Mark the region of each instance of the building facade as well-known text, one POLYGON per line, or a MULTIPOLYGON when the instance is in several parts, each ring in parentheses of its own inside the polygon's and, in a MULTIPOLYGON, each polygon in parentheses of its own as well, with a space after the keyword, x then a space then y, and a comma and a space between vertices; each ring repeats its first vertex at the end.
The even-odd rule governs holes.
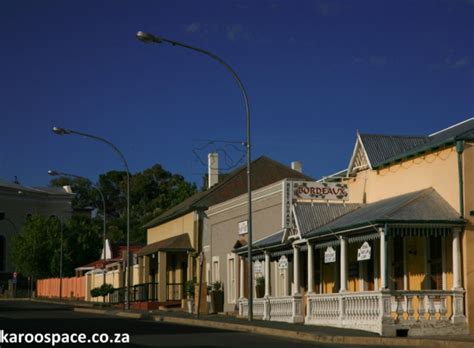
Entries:
POLYGON ((29 216, 40 215, 48 217, 53 215, 61 219, 66 219, 70 218, 73 212, 71 205, 74 195, 69 187, 59 188, 47 187, 35 188, 0 180, 0 210, 3 219, 0 222, 0 278, 4 281, 11 278, 15 268, 9 257, 9 248, 12 236, 19 232, 29 216))
MULTIPOLYGON (((474 167, 474 118, 425 137, 390 136, 358 134, 348 169, 325 178, 317 184, 307 183, 307 187, 321 185, 337 190, 342 186, 347 189, 347 196, 341 195, 334 203, 316 191, 298 198, 297 187, 293 187, 293 217, 295 221, 295 232, 288 238, 281 232, 255 243, 254 269, 260 270, 265 278, 265 296, 254 300, 253 312, 264 319, 362 329, 385 335, 441 335, 474 332, 474 304, 469 295, 474 293, 473 283, 469 276, 473 264, 468 252, 472 246, 474 207, 473 203, 474 167), (281 279, 289 283, 281 294, 281 279)), ((245 292, 240 294, 239 309, 242 316, 247 315, 248 305, 245 292)), ((246 246, 235 249, 236 253, 245 258, 246 246)))

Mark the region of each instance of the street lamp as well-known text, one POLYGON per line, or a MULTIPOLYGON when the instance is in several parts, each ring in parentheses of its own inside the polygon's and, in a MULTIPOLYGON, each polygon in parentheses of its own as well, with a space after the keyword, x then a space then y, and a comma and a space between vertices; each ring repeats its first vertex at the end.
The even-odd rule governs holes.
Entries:
POLYGON ((113 148, 113 149, 119 156, 123 162, 126 169, 127 181, 127 190, 126 194, 127 208, 126 207, 127 213, 127 249, 126 270, 127 274, 126 281, 127 281, 125 303, 125 308, 129 310, 129 302, 131 279, 130 254, 130 172, 127 161, 122 153, 114 144, 107 140, 98 136, 93 135, 69 129, 62 128, 58 127, 53 127, 52 131, 58 135, 77 135, 92 139, 101 142, 105 143, 113 148))
MULTIPOLYGON (((105 271, 106 257, 106 205, 104 196, 102 191, 98 186, 94 185, 92 187, 98 192, 101 198, 103 206, 103 259, 104 263, 103 284, 107 283, 106 282, 106 275, 105 271)), ((78 175, 61 172, 56 171, 52 170, 48 170, 48 174, 51 176, 63 176, 80 179, 85 180, 89 180, 86 178, 78 175)), ((105 301, 105 296, 104 299, 105 301)))
POLYGON ((246 119, 246 140, 244 144, 246 146, 247 154, 247 179, 248 201, 248 273, 248 320, 253 321, 253 279, 252 256, 252 211, 251 188, 251 170, 250 166, 251 160, 250 124, 250 113, 248 97, 244 86, 236 72, 222 59, 216 55, 206 50, 192 46, 179 42, 140 31, 135 35, 139 40, 145 43, 168 43, 174 46, 178 46, 202 53, 219 62, 229 71, 240 89, 243 97, 245 107, 246 119))

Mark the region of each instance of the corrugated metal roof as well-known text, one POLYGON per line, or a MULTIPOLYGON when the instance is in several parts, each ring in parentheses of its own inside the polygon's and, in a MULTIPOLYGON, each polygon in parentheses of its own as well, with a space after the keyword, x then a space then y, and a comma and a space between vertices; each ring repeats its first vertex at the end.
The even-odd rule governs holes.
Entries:
POLYGON ((387 135, 365 134, 359 134, 370 162, 373 166, 385 161, 390 158, 410 150, 429 141, 429 137, 423 136, 401 136, 387 135))
POLYGON ((12 182, 8 182, 4 180, 0 179, 0 188, 5 188, 11 190, 21 191, 35 193, 39 194, 67 196, 74 196, 74 193, 69 193, 61 187, 32 187, 26 186, 12 182))
POLYGON ((181 234, 176 236, 175 236, 147 245, 139 250, 137 253, 138 256, 142 256, 147 255, 154 253, 158 251, 179 252, 184 252, 193 250, 190 239, 188 234, 181 234))
POLYGON ((330 203, 332 204, 320 203, 302 203, 300 202, 295 205, 296 220, 297 219, 300 232, 303 237, 309 232, 330 222, 362 206, 362 204, 338 204, 330 203))
MULTIPOLYGON (((215 185, 209 190, 197 193, 181 203, 163 213, 145 225, 144 228, 150 228, 197 209, 206 209, 210 206, 217 204, 236 197, 247 192, 247 181, 246 164, 231 172, 226 179, 215 185)), ((252 179, 251 183, 253 191, 284 179, 296 179, 313 181, 314 179, 287 166, 265 156, 262 156, 251 163, 252 179)))
POLYGON ((345 230, 358 226, 369 226, 376 223, 405 222, 424 222, 428 223, 439 222, 464 223, 464 220, 459 217, 459 213, 453 208, 432 188, 422 190, 386 199, 365 205, 336 219, 329 223, 313 230, 305 235, 306 238, 315 236, 319 236, 334 232, 345 230))
MULTIPOLYGON (((272 246, 276 246, 286 244, 281 242, 285 231, 283 230, 280 231, 259 240, 253 242, 252 245, 255 252, 257 253, 262 251, 261 249, 267 248, 272 246)), ((248 251, 248 245, 244 245, 242 246, 234 249, 237 253, 241 254, 248 251)))
MULTIPOLYGON (((363 142, 371 162, 373 168, 376 168, 398 160, 405 157, 414 155, 428 151, 435 148, 453 143, 458 140, 474 140, 474 117, 462 122, 440 131, 432 134, 425 139, 427 140, 415 146, 399 152, 390 150, 390 146, 381 139, 377 143, 377 138, 369 135, 364 135, 365 140, 363 142), (370 155, 367 146, 371 148, 370 155), (371 156, 375 157, 373 162, 371 156)), ((423 139, 423 137, 413 137, 416 138, 423 139)), ((404 147, 402 146, 400 150, 404 147)))

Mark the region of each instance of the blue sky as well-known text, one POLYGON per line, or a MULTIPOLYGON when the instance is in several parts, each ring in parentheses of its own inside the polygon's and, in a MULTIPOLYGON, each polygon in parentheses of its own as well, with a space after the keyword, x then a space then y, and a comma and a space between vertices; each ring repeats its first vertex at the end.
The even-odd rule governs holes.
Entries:
POLYGON ((0 120, 0 177, 11 181, 15 175, 26 185, 45 185, 50 181, 45 171, 52 169, 79 174, 95 180, 100 173, 122 168, 120 161, 108 146, 78 137, 55 136, 49 129, 55 125, 100 135, 115 143, 127 157, 132 173, 158 163, 200 185, 205 170, 193 153, 194 148, 203 159, 208 151, 223 148, 235 160, 242 155, 226 144, 203 145, 202 139, 239 141, 245 139, 245 116, 240 92, 228 72, 206 56, 184 49, 167 45, 145 45, 134 38, 139 29, 207 49, 222 57, 238 72, 249 93, 252 121, 253 159, 264 154, 284 163, 300 159, 305 173, 317 177, 343 169, 349 164, 357 128, 362 132, 390 134, 428 134, 474 116, 474 0, 428 1, 264 1, 31 1, 18 0, 0 2, 0 120))

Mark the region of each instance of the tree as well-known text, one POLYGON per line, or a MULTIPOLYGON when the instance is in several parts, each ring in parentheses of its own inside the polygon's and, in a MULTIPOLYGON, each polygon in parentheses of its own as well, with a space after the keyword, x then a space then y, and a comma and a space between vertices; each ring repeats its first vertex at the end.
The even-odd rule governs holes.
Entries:
POLYGON ((23 274, 37 278, 44 278, 53 275, 51 271, 52 256, 57 248, 59 248, 59 227, 43 216, 35 215, 30 218, 23 226, 20 232, 13 236, 10 250, 13 263, 15 264, 16 270, 23 274))
MULTIPOLYGON (((158 164, 141 172, 136 173, 130 177, 130 237, 131 243, 144 243, 146 239, 146 231, 142 226, 152 219, 168 209, 178 204, 196 192, 195 184, 187 183, 183 176, 171 173, 158 164)), ((107 237, 114 242, 126 242, 126 172, 113 170, 100 175, 97 186, 103 193, 106 201, 107 227, 107 237)), ((66 184, 71 184, 73 191, 78 193, 74 207, 81 207, 92 206, 98 209, 99 215, 103 214, 102 204, 91 183, 73 179, 59 178, 51 181, 52 186, 62 186, 66 184)))
MULTIPOLYGON (((34 215, 23 226, 20 232, 13 237, 11 248, 11 254, 13 262, 20 273, 37 278, 59 277, 60 264, 60 248, 61 244, 60 231, 60 224, 58 219, 34 215)), ((102 246, 101 227, 99 223, 83 216, 75 216, 64 222, 63 229, 63 276, 73 276, 75 268, 97 259, 100 255, 100 251, 102 246)))

